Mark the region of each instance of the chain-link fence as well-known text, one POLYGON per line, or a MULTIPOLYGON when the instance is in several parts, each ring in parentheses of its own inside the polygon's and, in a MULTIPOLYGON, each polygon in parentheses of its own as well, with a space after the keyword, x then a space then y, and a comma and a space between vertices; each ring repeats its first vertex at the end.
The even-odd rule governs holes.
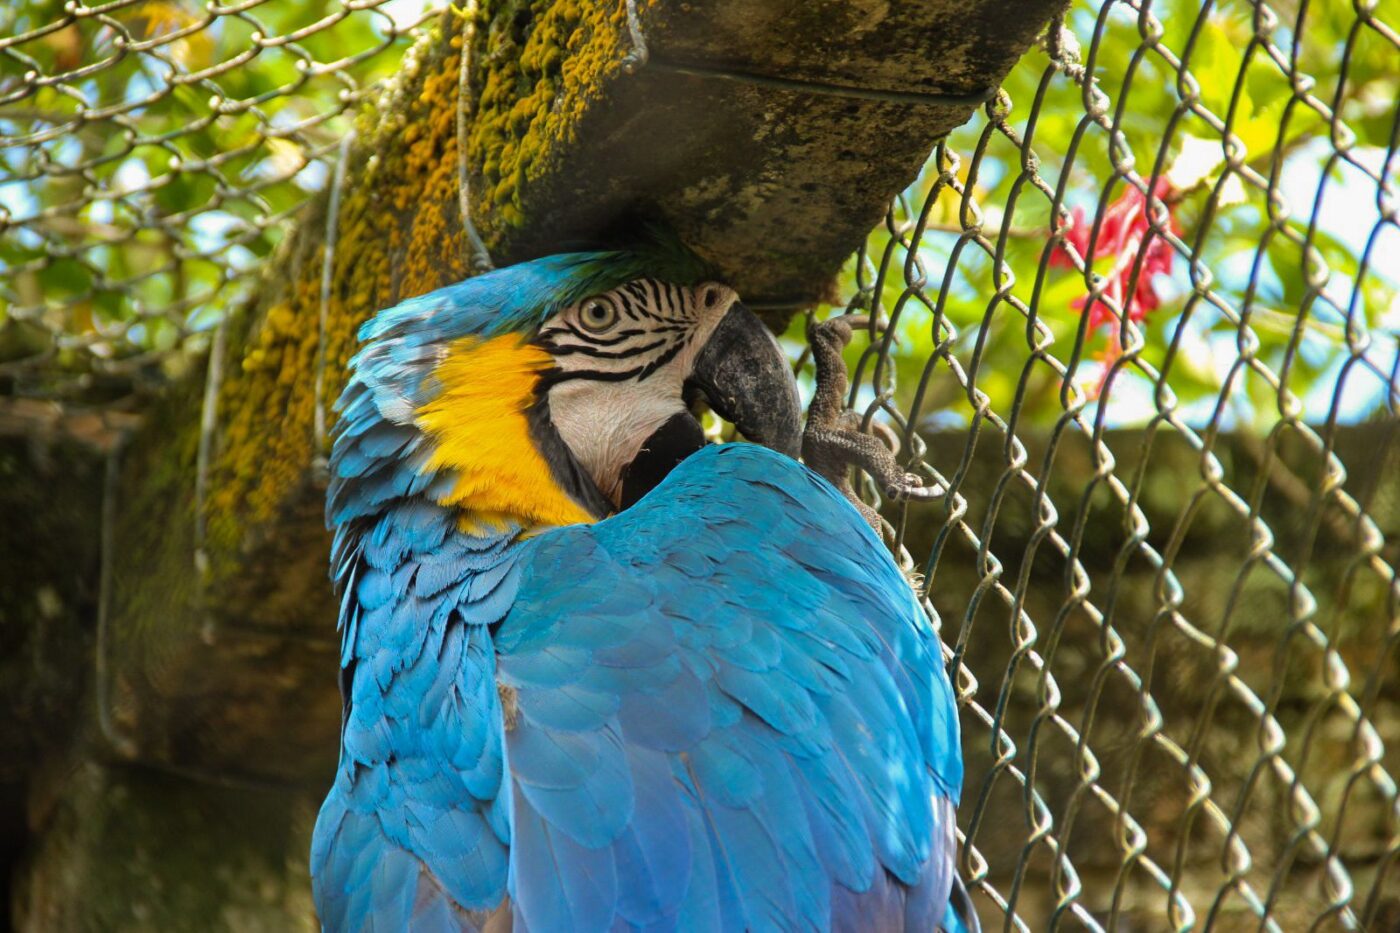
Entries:
POLYGON ((0 375, 12 394, 109 400, 160 382, 185 359, 180 350, 200 351, 220 316, 252 288, 260 268, 311 194, 323 187, 360 104, 394 68, 429 15, 419 4, 374 0, 197 4, 173 0, 121 0, 93 5, 45 1, 8 4, 0 12, 0 375))
MULTIPOLYGON (((973 121, 949 137, 850 265, 843 282, 872 339, 853 348, 853 407, 896 431, 911 465, 947 490, 940 503, 885 509, 959 659, 969 771, 961 815, 969 842, 963 862, 990 924, 1025 929, 1390 929, 1400 927, 1400 583, 1400 452, 1393 443, 1400 406, 1400 249, 1396 184, 1398 35, 1372 3, 1076 2, 973 121)), ((396 64, 423 12, 404 2, 184 4, 120 0, 100 6, 35 2, 10 12, 0 42, 0 372, 4 393, 117 405, 173 375, 247 289, 299 208, 329 179, 354 108, 396 64)), ((801 356, 801 318, 789 336, 801 356)))
POLYGON ((1075 5, 978 118, 938 147, 921 183, 897 201, 852 268, 853 306, 873 319, 852 406, 898 427, 912 462, 949 491, 941 505, 887 509, 966 668, 960 681, 971 765, 965 791, 966 871, 1019 929, 1395 929, 1400 926, 1400 803, 1400 585, 1396 582, 1400 458, 1392 448, 1400 405, 1396 68, 1400 38, 1370 4, 1111 3, 1075 5))

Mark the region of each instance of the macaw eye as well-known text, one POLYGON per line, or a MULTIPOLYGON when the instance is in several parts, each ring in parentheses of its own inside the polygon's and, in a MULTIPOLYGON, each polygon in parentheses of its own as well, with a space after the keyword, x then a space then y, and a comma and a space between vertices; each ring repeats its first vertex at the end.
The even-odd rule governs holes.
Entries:
POLYGON ((585 329, 595 333, 607 330, 616 323, 618 316, 616 308, 611 304, 600 299, 591 299, 582 305, 579 312, 579 322, 585 329))

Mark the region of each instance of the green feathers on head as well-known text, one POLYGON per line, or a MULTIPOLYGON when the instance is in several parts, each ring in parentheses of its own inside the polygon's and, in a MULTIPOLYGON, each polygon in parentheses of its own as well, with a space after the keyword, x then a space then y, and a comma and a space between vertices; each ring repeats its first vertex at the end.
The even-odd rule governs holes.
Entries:
POLYGON ((573 260, 572 270, 562 284, 561 293, 540 320, 541 322, 561 309, 593 295, 605 292, 637 279, 648 278, 685 286, 693 285, 714 277, 715 270, 668 231, 650 227, 638 242, 624 249, 563 254, 553 258, 573 260))

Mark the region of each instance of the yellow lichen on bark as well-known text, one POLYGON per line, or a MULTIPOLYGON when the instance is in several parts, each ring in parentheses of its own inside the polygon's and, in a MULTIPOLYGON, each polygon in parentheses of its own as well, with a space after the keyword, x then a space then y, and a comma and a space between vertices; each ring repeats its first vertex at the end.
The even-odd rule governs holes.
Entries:
POLYGON ((625 4, 569 0, 498 0, 480 5, 474 49, 476 99, 467 146, 470 164, 478 166, 482 185, 480 212, 493 212, 500 227, 516 227, 526 220, 522 195, 527 185, 549 171, 561 144, 571 142, 587 105, 599 97, 604 81, 620 72, 627 51, 625 4))
POLYGON ((343 385, 357 327, 377 310, 465 276, 457 206, 455 109, 459 61, 456 54, 429 54, 383 102, 380 121, 369 111, 360 120, 364 143, 353 154, 341 196, 331 286, 326 298, 324 335, 321 329, 324 231, 310 225, 280 260, 289 280, 246 337, 240 365, 232 366, 220 390, 219 447, 205 513, 212 544, 236 549, 244 529, 270 521, 305 481, 316 455, 314 426, 318 401, 325 410, 326 425, 334 424, 333 403, 343 385), (325 344, 325 369, 319 401, 314 390, 322 339, 325 344))

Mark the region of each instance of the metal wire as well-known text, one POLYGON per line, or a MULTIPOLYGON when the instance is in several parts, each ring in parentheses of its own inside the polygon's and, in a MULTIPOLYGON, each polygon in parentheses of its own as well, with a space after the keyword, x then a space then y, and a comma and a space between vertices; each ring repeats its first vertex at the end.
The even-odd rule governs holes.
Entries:
POLYGON ((966 872, 1003 915, 986 914, 1007 929, 1390 929, 1400 922, 1400 802, 1400 687, 1396 509, 1373 512, 1365 498, 1400 481, 1392 446, 1400 408, 1394 266, 1398 255, 1396 89, 1397 34, 1372 5, 1105 3, 1076 4, 976 120, 939 145, 920 185, 902 195, 852 265, 849 308, 868 311, 870 343, 857 360, 851 407, 898 427, 909 466, 949 491, 940 507, 884 505, 959 658, 969 772, 965 786, 966 872), (1328 90, 1304 70, 1324 17, 1344 38, 1328 90), (1181 467, 1167 502, 1150 488, 1181 467), (1204 382, 1182 360, 1212 355, 1204 382), (1297 182, 1298 165, 1319 166, 1310 186, 1297 182), (1328 198, 1352 212, 1340 226, 1328 198))
MULTIPOLYGON (((899 197, 844 274, 851 309, 867 314, 869 341, 855 352, 850 402, 871 429, 897 435, 903 460, 948 492, 937 505, 883 504, 912 577, 920 580, 956 661, 968 760, 963 806, 964 866, 988 925, 1014 929, 1388 929, 1400 924, 1400 544, 1400 316, 1395 23, 1374 2, 1079 0, 968 124, 938 145, 920 181, 899 197)), ((190 11, 176 3, 122 1, 15 14, 0 38, 0 393, 115 400, 207 344, 309 197, 334 172, 353 109, 395 65, 415 25, 396 25, 375 0, 302 5, 260 0, 190 11)), ((652 67, 633 15, 634 67, 652 67)), ((789 337, 796 365, 806 363, 800 338, 789 337)))
POLYGON ((252 286, 258 268, 312 195, 332 173, 338 146, 360 104, 398 59, 430 12, 401 25, 382 9, 389 0, 317 0, 304 4, 249 2, 195 6, 172 0, 116 0, 98 5, 43 3, 7 4, 0 16, 0 379, 12 393, 56 397, 119 393, 154 377, 183 350, 204 351, 218 319, 252 286))

